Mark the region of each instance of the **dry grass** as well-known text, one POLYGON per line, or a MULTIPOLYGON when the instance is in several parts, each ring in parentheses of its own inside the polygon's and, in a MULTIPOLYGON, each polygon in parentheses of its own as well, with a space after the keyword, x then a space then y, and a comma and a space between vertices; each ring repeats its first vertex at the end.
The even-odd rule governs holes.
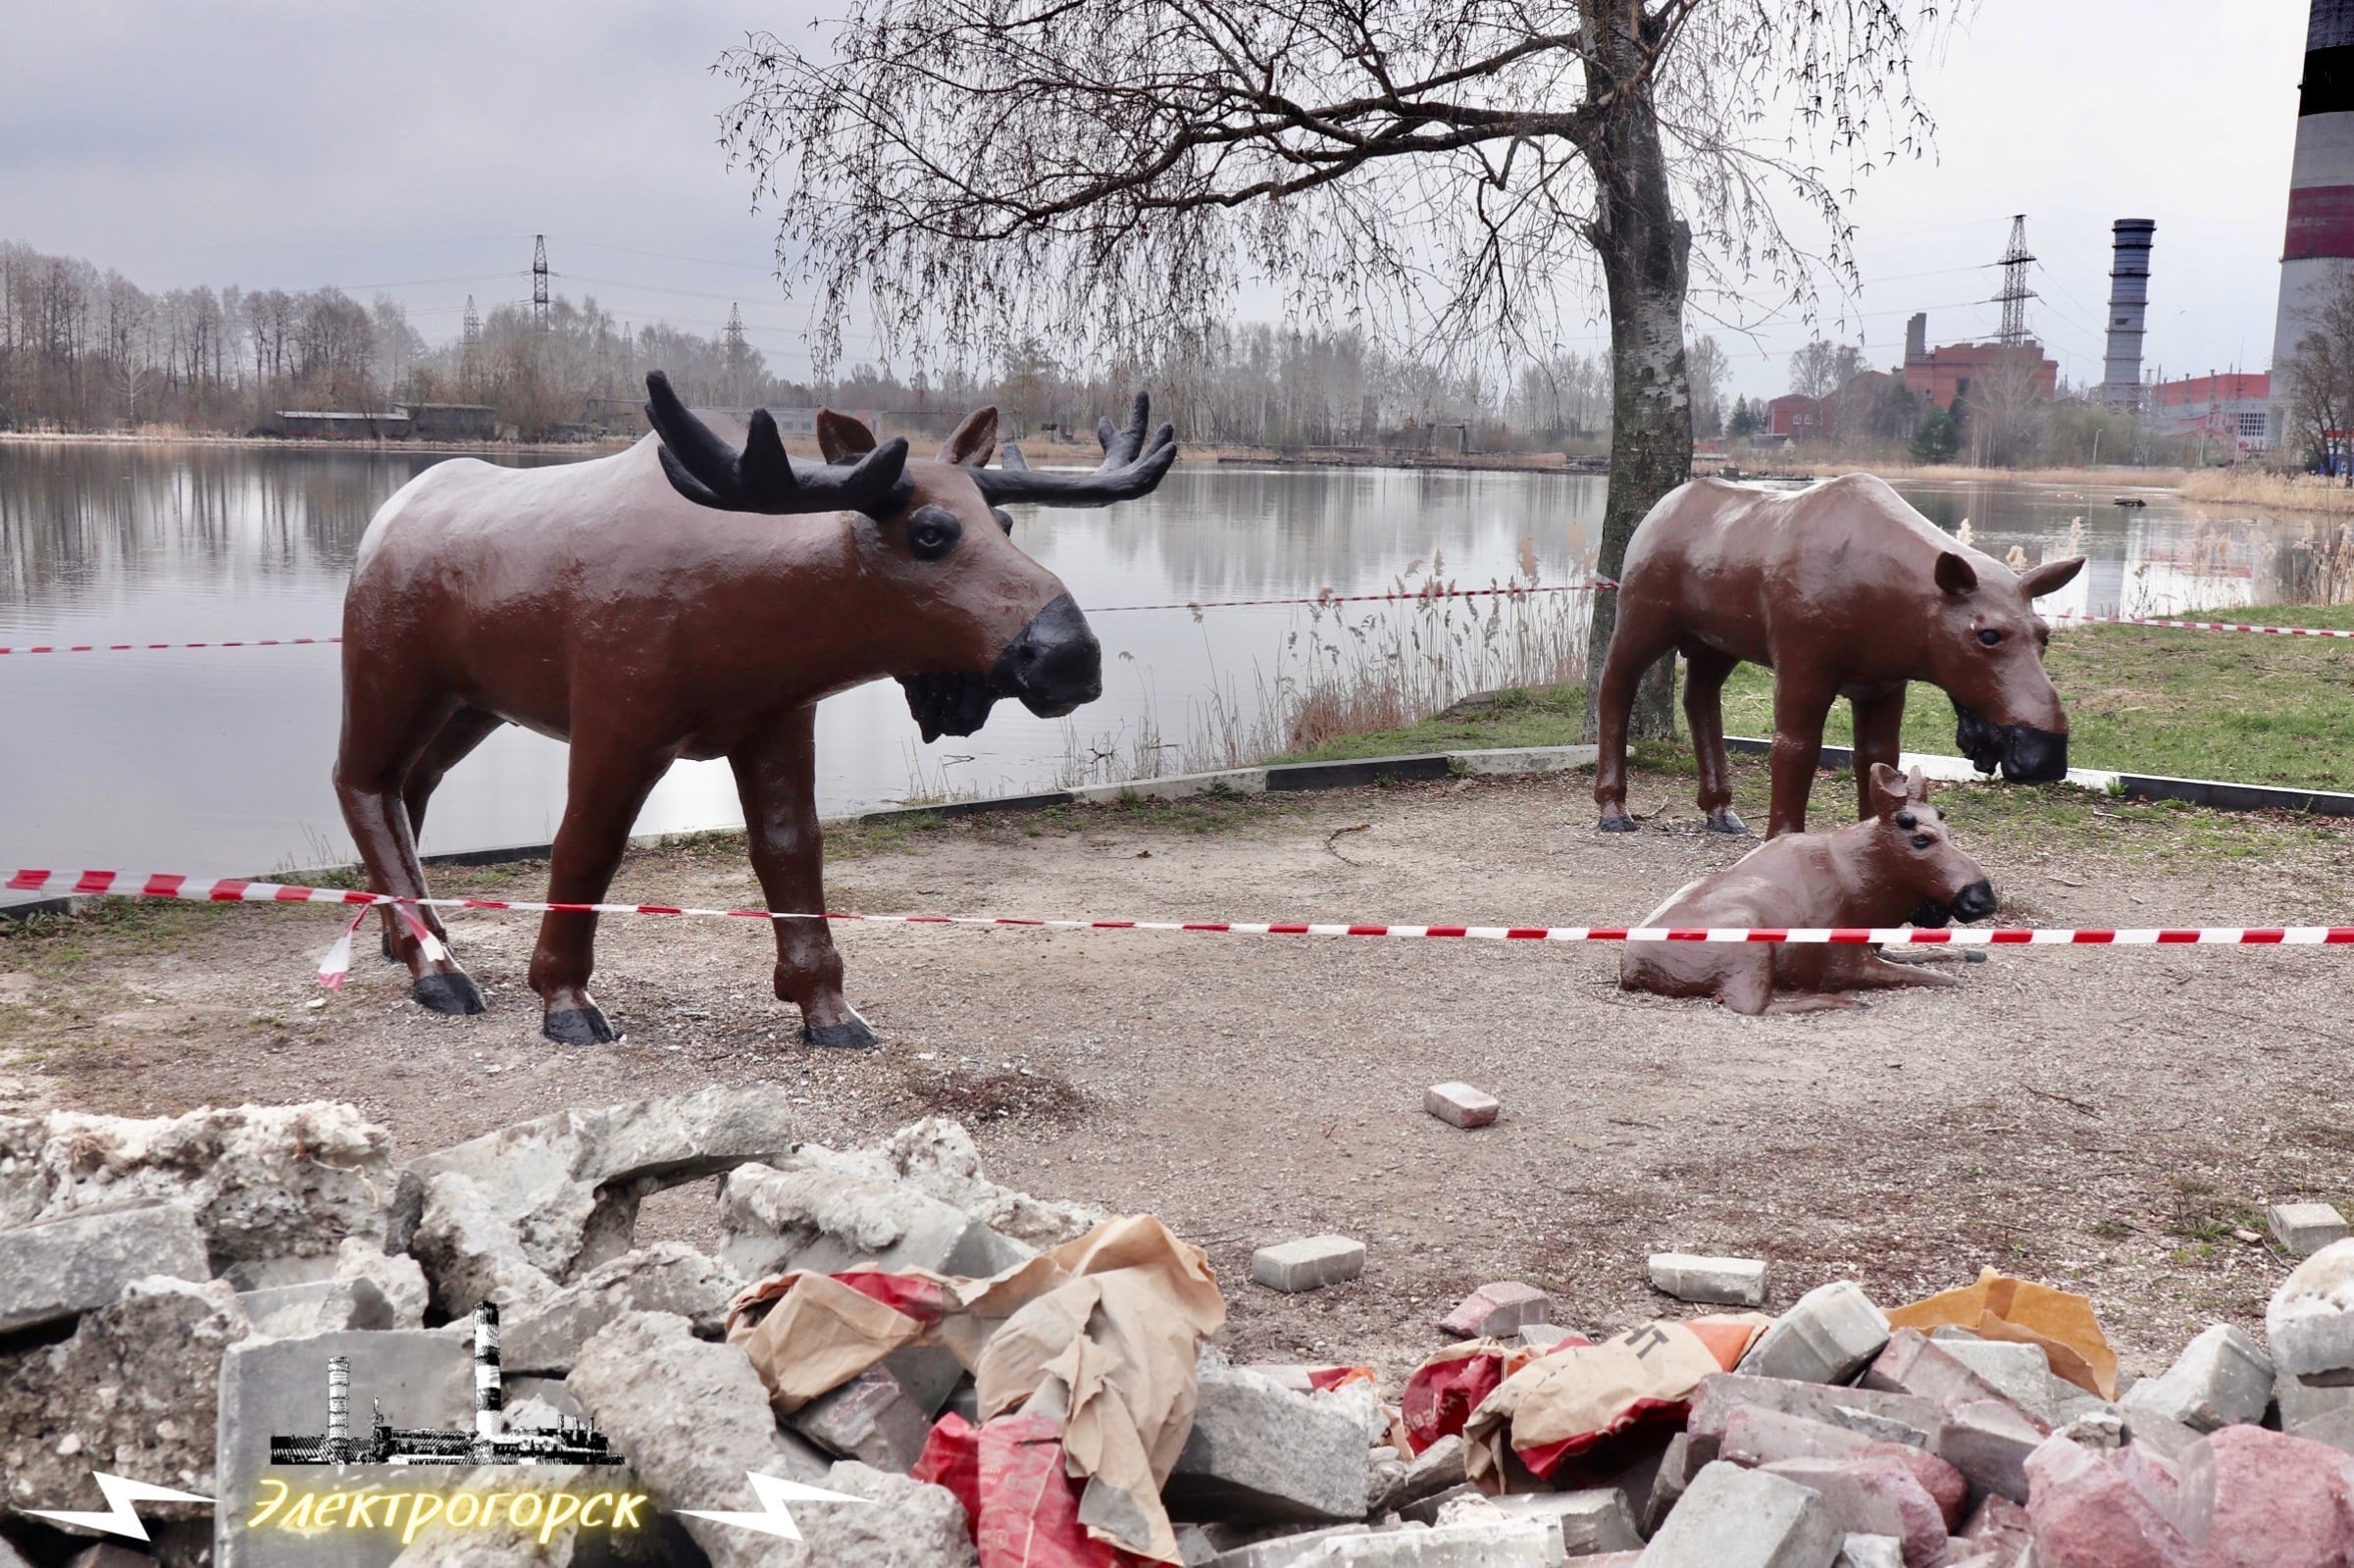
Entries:
POLYGON ((1905 461, 1864 460, 1846 461, 1810 456, 1790 466, 1810 471, 1818 479, 1862 471, 1892 481, 1966 482, 2013 482, 2063 485, 2089 489, 2112 488, 2120 489, 2183 487, 2187 481, 2184 471, 2178 469, 2107 466, 2092 468, 1983 468, 1961 465, 1919 465, 1905 461))
POLYGON ((2240 505, 2269 510, 2286 510, 2354 516, 2354 488, 2317 475, 2286 475, 2251 467, 2201 470, 2184 478, 2176 487, 2187 500, 2211 504, 2240 505))

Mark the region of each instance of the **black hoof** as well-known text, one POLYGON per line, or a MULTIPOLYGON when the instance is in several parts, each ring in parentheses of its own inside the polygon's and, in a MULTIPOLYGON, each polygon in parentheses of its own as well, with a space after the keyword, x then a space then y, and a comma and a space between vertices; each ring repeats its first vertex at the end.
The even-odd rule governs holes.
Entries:
POLYGON ((471 1015, 485 1013, 486 1005, 480 991, 470 977, 461 972, 428 973, 415 981, 412 993, 414 1001, 428 1010, 449 1015, 471 1015))
POLYGON ((546 1038, 561 1044, 584 1045, 611 1043, 618 1038, 599 1007, 592 1005, 588 1007, 546 1012, 543 1016, 542 1033, 546 1038))
POLYGON ((1639 832, 1639 824, 1629 816, 1605 816, 1597 823, 1598 831, 1603 833, 1625 834, 1639 832))
POLYGON ((880 1044, 879 1037, 865 1021, 854 1013, 846 1021, 818 1028, 803 1027, 802 1037, 807 1043, 823 1047, 853 1049, 872 1049, 880 1044))
POLYGON ((1735 812, 1728 810, 1718 815, 1712 814, 1707 821, 1707 831, 1727 835, 1745 835, 1750 832, 1735 812))

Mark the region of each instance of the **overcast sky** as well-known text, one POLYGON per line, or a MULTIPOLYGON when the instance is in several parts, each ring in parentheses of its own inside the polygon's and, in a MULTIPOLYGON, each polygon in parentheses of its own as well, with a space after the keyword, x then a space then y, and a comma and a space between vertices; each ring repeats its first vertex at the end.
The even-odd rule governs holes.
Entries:
MULTIPOLYGON (((735 301, 775 368, 803 370, 798 309, 783 299, 769 260, 773 231, 715 145, 715 117, 729 96, 708 66, 748 28, 802 28, 830 0, 565 0, 419 1, 364 7, 254 0, 77 0, 71 6, 9 0, 0 54, 0 235, 114 268, 151 290, 197 283, 342 288, 400 297, 430 339, 453 336, 468 292, 483 306, 528 297, 532 235, 544 231, 560 292, 594 295, 624 317, 714 329, 735 301)), ((2037 266, 2031 323, 2073 380, 2099 379, 2110 221, 2124 215, 2156 219, 2148 358, 2171 375, 2268 365, 2304 26, 2304 0, 1983 0, 1964 33, 1919 78, 1941 126, 1936 158, 1876 174, 1856 206, 1866 288, 1845 306, 1874 364, 1899 359, 1906 315, 1926 307, 1933 342, 1991 332, 1994 269, 2013 212, 2024 212, 2037 266)), ((1733 343, 1739 392, 1783 390, 1787 356, 1809 329, 1790 320, 1733 343)))

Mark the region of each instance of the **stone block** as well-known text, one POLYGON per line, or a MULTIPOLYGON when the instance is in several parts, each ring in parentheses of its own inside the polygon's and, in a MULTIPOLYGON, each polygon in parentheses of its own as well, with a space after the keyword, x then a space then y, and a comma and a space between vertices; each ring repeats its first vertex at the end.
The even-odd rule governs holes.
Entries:
POLYGON ((2021 1503, 2027 1502, 2026 1461, 2050 1434, 2042 1424, 2003 1399, 1966 1401, 1950 1409, 1935 1438, 1934 1452, 1961 1472, 1977 1492, 1998 1493, 2021 1503))
POLYGON ((1549 1323, 1521 1324, 1517 1336, 1524 1345, 1540 1354, 1549 1352, 1574 1337, 1569 1329, 1549 1323))
POLYGON ((930 1416, 888 1370, 878 1366, 801 1406, 788 1421, 794 1431, 839 1457, 858 1460, 880 1470, 902 1475, 911 1472, 922 1453, 931 1429, 930 1416))
POLYGON ((934 1117, 901 1128, 876 1143, 843 1155, 816 1145, 803 1145, 794 1158, 875 1170, 897 1179, 968 1214, 1003 1238, 1037 1250, 1078 1239, 1110 1217, 1105 1211, 1081 1203, 1043 1198, 997 1185, 985 1177, 976 1145, 967 1131, 952 1119, 934 1117))
POLYGON ((1862 1379, 1864 1388, 1886 1391, 1910 1393, 1944 1406, 1976 1400, 2006 1398, 2002 1391, 1976 1373, 1954 1352, 1966 1341, 1933 1340, 1913 1329, 1897 1330, 1862 1379))
POLYGON ((1888 1320, 1853 1282, 1836 1282, 1807 1292, 1755 1342, 1736 1369, 1746 1375, 1827 1385, 1843 1383, 1874 1358, 1889 1341, 1888 1320))
POLYGON ((370 1280, 357 1278, 326 1280, 242 1292, 237 1298, 255 1334, 276 1338, 302 1338, 320 1334, 352 1331, 391 1330, 395 1327, 393 1306, 370 1280))
POLYGON ((1571 1557, 1584 1557, 1605 1552, 1639 1549, 1643 1543, 1627 1495, 1622 1490, 1615 1487, 1563 1492, 1510 1494, 1491 1499, 1492 1508, 1505 1519, 1559 1519, 1564 1551, 1571 1557))
POLYGON ((2128 1410, 2117 1410, 2128 1445, 2138 1445, 2170 1460, 2176 1460, 2201 1437, 2196 1431, 2158 1412, 2146 1409, 2128 1410))
POLYGON ((718 1261, 681 1242, 663 1242, 632 1251, 598 1267, 541 1300, 506 1314, 501 1333, 502 1363, 510 1373, 561 1373, 570 1369, 581 1347, 594 1332, 627 1310, 671 1312, 688 1318, 699 1338, 716 1340, 723 1337, 727 1308, 746 1283, 718 1261))
POLYGON ((1427 1113, 1459 1129, 1469 1130, 1490 1125, 1497 1120, 1502 1105, 1496 1098, 1464 1083, 1451 1082, 1428 1087, 1425 1093, 1424 1107, 1427 1113))
POLYGON ((1369 1526, 1356 1523, 1271 1535, 1226 1548, 1206 1559, 1211 1568, 1291 1568, 1326 1541, 1368 1534, 1369 1526))
POLYGON ((1506 1281, 1487 1284, 1466 1297, 1440 1322, 1440 1331, 1459 1339, 1498 1339, 1510 1337, 1527 1324, 1549 1322, 1551 1303, 1544 1290, 1521 1282, 1506 1281))
POLYGON ((2354 1238, 2328 1244, 2299 1265, 2276 1290, 2268 1306, 2265 1335, 2278 1372, 2308 1379, 2319 1374, 2354 1369, 2354 1238))
POLYGON ((1283 1293, 1298 1293, 1359 1278, 1364 1266, 1367 1251, 1363 1242, 1337 1236, 1321 1236, 1260 1247, 1253 1254, 1251 1271, 1254 1282, 1283 1293))
POLYGON ((733 1171, 722 1185, 720 1198, 721 1261, 747 1281, 791 1270, 830 1273, 870 1266, 890 1271, 920 1269, 954 1277, 987 1278, 1028 1259, 1034 1249, 998 1234, 968 1213, 905 1182, 796 1159, 784 1168, 755 1162, 733 1171))
POLYGON ((1205 1357, 1198 1367, 1197 1407, 1193 1426, 1162 1492, 1172 1511, 1187 1517, 1315 1523, 1357 1521, 1365 1516, 1371 1479, 1371 1456, 1356 1414, 1334 1403, 1304 1397, 1263 1377, 1205 1357))
POLYGON ((0 1233, 0 1335, 63 1321, 113 1302, 132 1281, 156 1275, 202 1283, 211 1277, 204 1239, 188 1204, 167 1203, 108 1212, 84 1213, 0 1233))
POLYGON ((446 1319, 467 1316, 483 1300, 496 1301, 505 1313, 524 1313, 554 1295, 559 1288, 555 1279, 531 1261, 515 1221, 496 1207, 489 1193, 471 1178, 456 1172, 441 1172, 428 1185, 419 1220, 407 1242, 429 1283, 432 1303, 446 1319))
POLYGON ((1941 1349, 1961 1362, 1997 1392, 2047 1423, 2055 1418, 2057 1406, 2055 1383, 2046 1351, 2038 1344, 1973 1339, 1965 1340, 1936 1341, 1941 1349))
MULTIPOLYGON (((93 1467, 206 1495, 215 1494, 215 1418, 223 1355, 248 1329, 227 1282, 193 1283, 157 1275, 131 1282, 112 1301, 83 1315, 68 1339, 0 1354, 0 1516, 28 1507, 96 1509, 104 1505, 90 1478, 93 1467)), ((210 1511, 194 1503, 141 1504, 141 1512, 155 1519, 210 1518, 210 1511)))
POLYGON ((1463 1486, 1467 1480, 1468 1446, 1459 1435, 1449 1435, 1440 1439, 1409 1462, 1397 1463, 1395 1473, 1384 1477, 1368 1495, 1367 1512, 1373 1515, 1395 1511, 1463 1486))
POLYGON ((2291 1435, 2328 1445, 2348 1454, 2354 1454, 2354 1407, 2335 1409, 2300 1424, 2291 1435))
POLYGON ((1833 1568, 1911 1568, 1904 1554, 1904 1543, 1894 1536, 1850 1532, 1844 1538, 1833 1568))
POLYGON ((1649 1543, 1641 1559, 1644 1568, 1830 1568, 1843 1541, 1820 1497, 1809 1488, 1776 1476, 1718 1461, 1701 1470, 1649 1543))
POLYGON ((1948 1528, 1960 1521, 1969 1496, 1969 1483, 1952 1465, 1920 1446, 1878 1441, 1859 1432, 1794 1416, 1762 1405, 1737 1408, 1722 1428, 1716 1446, 1719 1457, 1752 1467, 1789 1461, 1892 1460, 1902 1465, 1936 1502, 1948 1528))
POLYGON ((1702 1464, 1693 1459, 1693 1444, 1687 1432, 1677 1432, 1663 1451, 1650 1488, 1644 1498, 1638 1519, 1639 1532, 1647 1539, 1656 1534, 1702 1464))
POLYGON ((2327 1444, 2247 1425, 2235 1425, 2217 1431, 2189 1450, 2180 1461, 2176 1517, 2192 1546, 2203 1553, 2203 1568, 2318 1568, 2344 1563, 2354 1546, 2345 1454, 2327 1444))
POLYGON ((2273 1391, 2274 1401, 2277 1408, 2279 1429, 2293 1433, 2303 1426, 2334 1412, 2354 1407, 2354 1385, 2318 1385, 2290 1376, 2277 1374, 2273 1391))
POLYGON ((2026 1465, 2033 1491, 2025 1505, 2033 1530, 2037 1568, 2192 1568, 2197 1554, 2173 1518, 2178 1483, 2173 1464, 2131 1444, 2113 1452, 2101 1452, 2056 1437, 2039 1447, 2026 1465))
POLYGON ((2140 1380, 2120 1400, 2123 1411, 2151 1411, 2203 1433, 2232 1424, 2261 1422, 2274 1393, 2275 1368, 2271 1357, 2237 1327, 2218 1324, 2197 1334, 2165 1375, 2140 1380))
POLYGON ((551 1113, 421 1157, 402 1170, 386 1223, 387 1248, 406 1252, 425 1213, 428 1191, 441 1174, 459 1175, 477 1186, 487 1210, 513 1227, 524 1260, 560 1283, 631 1249, 639 1203, 653 1191, 733 1170, 745 1163, 790 1158, 796 1143, 794 1118, 783 1090, 772 1086, 715 1087, 685 1095, 551 1113))
POLYGON ((1548 1519, 1483 1521, 1434 1527, 1413 1526, 1329 1536, 1283 1564, 1283 1568, 1558 1568, 1564 1561, 1561 1538, 1548 1519))
POLYGON ((207 1108, 169 1118, 131 1119, 66 1111, 0 1122, 0 1160, 14 1161, 8 1182, 0 1185, 0 1228, 41 1223, 78 1214, 171 1202, 186 1204, 193 1213, 215 1275, 243 1262, 331 1255, 347 1236, 383 1239, 384 1194, 391 1188, 390 1136, 348 1103, 318 1101, 299 1104, 207 1108))
POLYGON ((1759 1468, 1816 1491, 1837 1530, 1843 1534, 1890 1537, 1899 1540, 1905 1568, 1926 1568, 1944 1554, 1948 1538, 1944 1514, 1938 1503, 1901 1460, 1885 1455, 1830 1459, 1796 1459, 1777 1461, 1759 1468))
POLYGON ((2312 1202, 2269 1205, 2267 1214, 2269 1227, 2274 1237, 2285 1250, 2297 1257, 2309 1256, 2334 1242, 2347 1239, 2350 1234, 2347 1220, 2334 1206, 2325 1203, 2312 1202))
POLYGON ((1455 1504, 1469 1501, 1486 1501, 1486 1494, 1477 1485, 1466 1482, 1417 1500, 1404 1504, 1394 1510, 1404 1521, 1425 1525, 1434 1525, 1442 1514, 1455 1504))
POLYGON ((1870 1439, 1926 1448, 1943 1415, 1935 1400, 1899 1391, 1799 1383, 1734 1374, 1714 1374, 1703 1380, 1685 1426, 1693 1443, 1694 1469, 1717 1456, 1717 1440, 1735 1410, 1753 1405, 1843 1428, 1870 1439))
POLYGON ((391 1305, 394 1329, 412 1330, 424 1327, 424 1314, 430 1302, 430 1287, 418 1262, 407 1255, 386 1254, 378 1241, 364 1238, 348 1238, 341 1243, 333 1260, 333 1278, 368 1279, 391 1305))
POLYGON ((1647 1259, 1651 1287, 1681 1301, 1753 1307, 1765 1303, 1766 1265, 1763 1260, 1674 1253, 1654 1253, 1647 1259))

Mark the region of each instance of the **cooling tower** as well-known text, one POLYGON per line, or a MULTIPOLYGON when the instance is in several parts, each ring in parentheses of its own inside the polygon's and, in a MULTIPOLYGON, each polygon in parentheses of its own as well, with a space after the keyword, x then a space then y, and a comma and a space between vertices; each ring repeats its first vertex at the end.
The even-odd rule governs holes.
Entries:
POLYGON ((2113 225, 2114 243, 2104 379, 2098 394, 2111 407, 2129 409, 2139 406, 2144 326, 2148 295, 2149 261, 2156 222, 2145 219, 2119 219, 2113 225))
POLYGON ((493 1302, 486 1300, 479 1304, 475 1315, 474 1363, 476 1390, 475 1413, 476 1436, 481 1442, 502 1436, 503 1428, 498 1308, 493 1302))
POLYGON ((2354 0, 2312 0, 2300 94, 2299 118, 2289 195, 2273 360, 2274 393, 2271 433, 2277 442, 2281 433, 2286 365, 2309 329, 2311 314, 2328 285, 2354 256, 2354 0))

